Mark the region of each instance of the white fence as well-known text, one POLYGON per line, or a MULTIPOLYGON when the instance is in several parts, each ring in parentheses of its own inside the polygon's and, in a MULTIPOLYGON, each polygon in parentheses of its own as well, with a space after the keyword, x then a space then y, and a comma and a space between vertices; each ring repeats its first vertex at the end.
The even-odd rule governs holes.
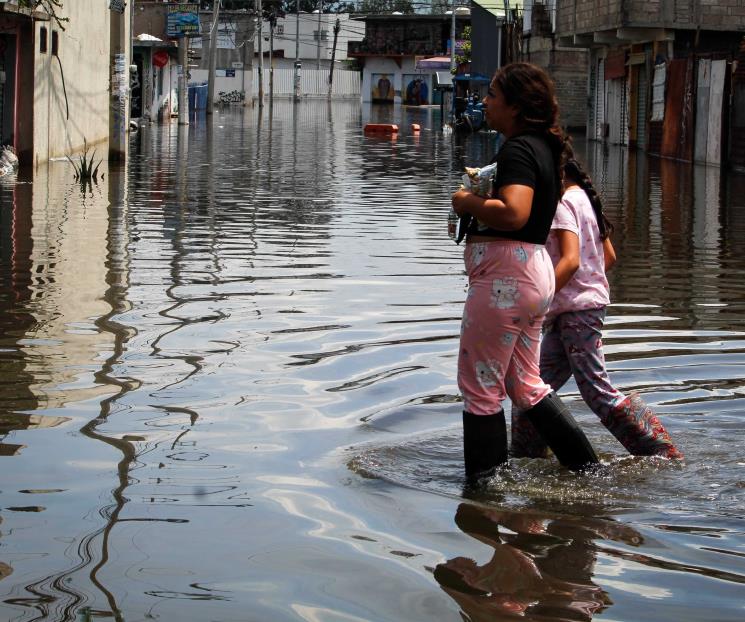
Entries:
MULTIPOLYGON (((326 97, 328 93, 328 87, 329 69, 310 69, 302 68, 300 72, 300 97, 326 97)), ((336 98, 349 98, 360 99, 361 87, 360 73, 356 71, 334 69, 333 80, 332 96, 336 98)), ((273 96, 278 97, 292 97, 294 92, 294 69, 275 69, 273 73, 273 96)), ((263 73, 264 91, 265 98, 270 95, 270 70, 266 66, 263 73)), ((253 98, 258 97, 258 69, 254 66, 253 73, 253 98)))

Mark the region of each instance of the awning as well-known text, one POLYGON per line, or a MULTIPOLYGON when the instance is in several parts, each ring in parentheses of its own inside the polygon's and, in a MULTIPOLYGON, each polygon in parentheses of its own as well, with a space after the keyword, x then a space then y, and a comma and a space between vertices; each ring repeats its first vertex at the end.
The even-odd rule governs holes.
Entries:
POLYGON ((433 88, 438 89, 447 90, 452 89, 453 85, 452 78, 452 74, 448 71, 439 71, 434 73, 434 81, 433 88))
POLYGON ((491 82, 490 78, 482 74, 476 73, 466 73, 464 74, 458 74, 453 77, 453 81, 463 81, 479 83, 488 84, 491 82))
POLYGON ((416 68, 421 69, 449 70, 451 61, 450 57, 442 56, 435 57, 430 57, 417 60, 416 64, 416 68))

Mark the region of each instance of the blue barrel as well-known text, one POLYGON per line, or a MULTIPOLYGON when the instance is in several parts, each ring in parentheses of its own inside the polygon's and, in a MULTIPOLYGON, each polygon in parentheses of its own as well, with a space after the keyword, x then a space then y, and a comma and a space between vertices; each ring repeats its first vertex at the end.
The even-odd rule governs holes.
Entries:
POLYGON ((208 87, 206 82, 202 83, 193 83, 188 85, 188 98, 189 112, 191 113, 200 110, 206 110, 207 106, 207 101, 208 87))

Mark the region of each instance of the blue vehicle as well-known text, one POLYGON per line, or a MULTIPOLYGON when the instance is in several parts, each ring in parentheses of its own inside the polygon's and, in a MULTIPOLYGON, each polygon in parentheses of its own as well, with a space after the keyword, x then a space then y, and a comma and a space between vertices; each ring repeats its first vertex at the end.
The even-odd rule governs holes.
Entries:
POLYGON ((470 133, 479 131, 485 124, 482 99, 478 94, 481 88, 489 84, 490 80, 481 74, 460 74, 453 77, 456 95, 453 99, 453 109, 452 113, 455 131, 463 133, 470 133))

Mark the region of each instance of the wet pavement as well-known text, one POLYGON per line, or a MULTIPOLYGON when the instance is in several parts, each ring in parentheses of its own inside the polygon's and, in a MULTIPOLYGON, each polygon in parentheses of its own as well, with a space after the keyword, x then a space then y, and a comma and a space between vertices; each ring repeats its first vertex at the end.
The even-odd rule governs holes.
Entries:
POLYGON ((446 237, 446 214, 463 166, 488 161, 495 137, 482 133, 466 139, 443 134, 436 109, 361 109, 357 103, 283 102, 263 110, 224 110, 210 123, 197 117, 188 128, 149 126, 132 138, 129 163, 82 189, 66 161, 0 181, 0 620, 462 620, 621 620, 625 621, 742 620, 745 542, 745 279, 745 178, 576 141, 604 196, 620 261, 610 276, 613 300, 604 338, 611 377, 625 391, 637 390, 651 403, 688 459, 682 464, 628 457, 568 384, 563 393, 606 464, 596 473, 578 476, 562 471, 554 461, 516 460, 481 492, 463 495, 459 398, 454 380, 459 322, 466 287, 460 249, 446 237), (397 140, 362 135, 367 120, 401 124, 397 140))

